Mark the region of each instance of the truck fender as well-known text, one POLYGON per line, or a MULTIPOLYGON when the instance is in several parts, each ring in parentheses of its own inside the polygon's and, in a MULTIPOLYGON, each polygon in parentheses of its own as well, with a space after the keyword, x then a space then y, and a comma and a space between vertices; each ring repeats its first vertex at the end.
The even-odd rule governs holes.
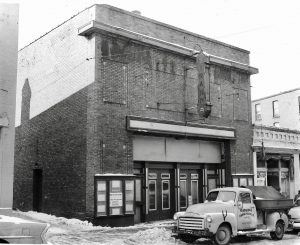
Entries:
POLYGON ((227 213, 227 215, 225 216, 220 215, 220 213, 211 213, 207 214, 207 215, 211 216, 213 221, 211 223, 207 223, 207 227, 214 235, 222 223, 223 224, 228 224, 230 227, 232 231, 232 235, 235 236, 237 235, 237 220, 235 214, 231 213, 227 213))
POLYGON ((275 226, 277 222, 281 220, 282 221, 284 222, 284 226, 285 230, 287 229, 288 225, 288 218, 286 214, 283 212, 278 211, 274 212, 267 214, 266 222, 267 228, 272 230, 273 231, 275 230, 275 226))

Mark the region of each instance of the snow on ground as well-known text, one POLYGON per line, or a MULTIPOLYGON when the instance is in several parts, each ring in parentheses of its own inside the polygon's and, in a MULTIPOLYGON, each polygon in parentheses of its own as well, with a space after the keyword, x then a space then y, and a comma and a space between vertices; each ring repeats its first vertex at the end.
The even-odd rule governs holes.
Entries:
MULTIPOLYGON (((168 245, 183 245, 187 244, 171 237, 171 229, 173 222, 172 220, 167 220, 148 223, 143 223, 128 227, 109 227, 93 226, 91 222, 74 219, 69 219, 62 217, 58 217, 51 215, 31 211, 27 212, 21 212, 19 211, 15 213, 19 216, 27 217, 37 221, 47 222, 51 225, 46 235, 46 238, 48 242, 54 245, 59 244, 74 244, 109 245, 168 245)), ((300 239, 296 233, 286 233, 282 241, 272 241, 269 236, 238 237, 232 240, 231 244, 240 245, 246 243, 250 245, 274 244, 279 245, 290 244, 288 245, 300 244, 300 239)), ((204 239, 199 239, 193 244, 200 245, 212 245, 211 241, 204 239)))

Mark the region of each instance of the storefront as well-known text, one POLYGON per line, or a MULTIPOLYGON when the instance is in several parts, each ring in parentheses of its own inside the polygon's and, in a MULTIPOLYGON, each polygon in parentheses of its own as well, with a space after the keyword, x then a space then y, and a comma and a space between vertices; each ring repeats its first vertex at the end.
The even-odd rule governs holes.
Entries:
POLYGON ((172 218, 173 214, 177 211, 184 211, 189 205, 202 202, 206 196, 207 192, 212 189, 217 187, 221 187, 225 185, 225 153, 224 146, 226 139, 221 139, 218 134, 228 134, 232 132, 232 138, 234 138, 234 130, 230 129, 229 132, 221 132, 224 129, 192 127, 178 125, 158 122, 153 121, 149 122, 135 119, 129 120, 129 129, 134 132, 132 139, 133 145, 134 174, 139 178, 136 182, 136 196, 135 223, 143 221, 166 219, 172 218), (204 132, 214 133, 215 138, 209 137, 202 137, 204 132), (201 131, 201 135, 196 136, 197 130, 201 131), (189 135, 189 131, 193 132, 193 136, 189 135), (176 136, 171 134, 176 132, 176 136), (161 130, 165 131, 160 133, 161 130))
POLYGON ((300 188, 299 147, 300 138, 299 135, 299 131, 295 131, 287 129, 262 126, 255 126, 254 129, 253 157, 254 181, 255 185, 260 186, 271 186, 273 187, 286 197, 293 198, 300 188))
POLYGON ((294 173, 293 154, 274 154, 268 153, 263 159, 260 154, 258 154, 257 165, 257 185, 266 186, 273 186, 277 190, 287 197, 291 197, 290 194, 290 181, 294 181, 294 173))

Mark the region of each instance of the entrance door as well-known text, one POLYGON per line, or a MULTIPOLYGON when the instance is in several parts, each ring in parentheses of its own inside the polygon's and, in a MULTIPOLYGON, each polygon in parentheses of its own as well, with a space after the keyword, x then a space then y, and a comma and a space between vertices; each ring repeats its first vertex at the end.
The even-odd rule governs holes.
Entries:
POLYGON ((267 180, 268 186, 272 186, 273 187, 278 191, 280 192, 279 174, 279 171, 268 171, 267 174, 267 180))
POLYGON ((187 207, 193 204, 196 204, 202 201, 202 189, 200 185, 202 183, 202 179, 200 179, 200 175, 198 170, 193 170, 181 169, 180 174, 180 184, 179 182, 180 190, 180 210, 182 211, 186 210, 187 207))
POLYGON ((148 184, 148 215, 147 220, 156 220, 171 219, 175 212, 175 188, 174 169, 149 169, 148 184))
POLYGON ((37 211, 38 212, 42 211, 42 169, 34 169, 33 172, 33 211, 37 211))

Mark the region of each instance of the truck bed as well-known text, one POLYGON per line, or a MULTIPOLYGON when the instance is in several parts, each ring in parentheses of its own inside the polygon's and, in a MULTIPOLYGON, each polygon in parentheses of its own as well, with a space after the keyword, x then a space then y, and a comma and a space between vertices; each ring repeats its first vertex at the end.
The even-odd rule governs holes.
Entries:
POLYGON ((257 210, 261 209, 262 210, 287 210, 293 207, 293 199, 276 199, 278 200, 270 199, 255 199, 254 202, 255 205, 257 210))

